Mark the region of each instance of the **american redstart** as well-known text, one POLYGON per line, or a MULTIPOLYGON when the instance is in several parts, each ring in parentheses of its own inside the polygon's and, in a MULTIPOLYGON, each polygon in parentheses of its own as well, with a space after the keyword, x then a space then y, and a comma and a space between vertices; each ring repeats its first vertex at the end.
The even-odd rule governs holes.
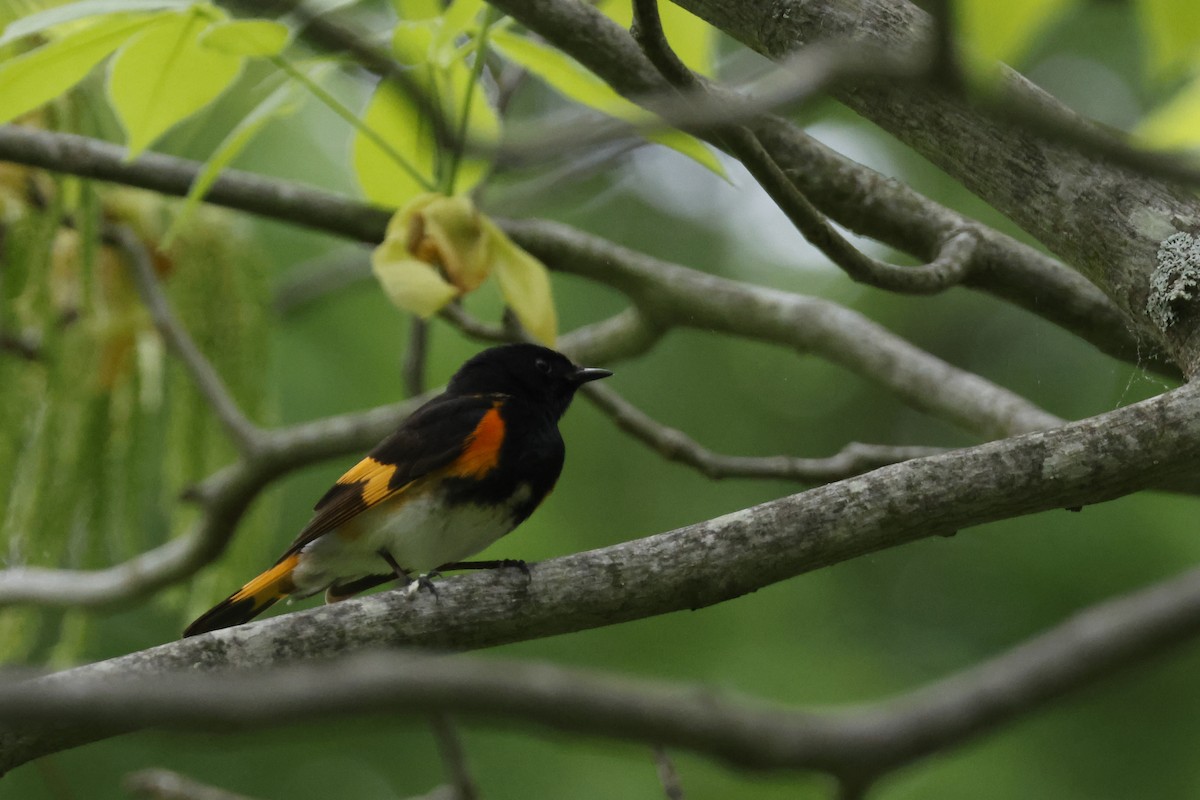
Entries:
POLYGON ((325 589, 327 601, 339 600, 396 578, 408 583, 430 571, 513 564, 524 567, 523 562, 463 562, 524 522, 552 489, 562 469, 565 449, 557 425, 580 385, 612 374, 609 370, 578 367, 560 353, 529 343, 489 348, 470 359, 453 375, 445 391, 416 410, 394 432, 340 478, 315 506, 315 514, 275 565, 187 626, 186 637, 247 622, 285 596, 306 597, 325 589))

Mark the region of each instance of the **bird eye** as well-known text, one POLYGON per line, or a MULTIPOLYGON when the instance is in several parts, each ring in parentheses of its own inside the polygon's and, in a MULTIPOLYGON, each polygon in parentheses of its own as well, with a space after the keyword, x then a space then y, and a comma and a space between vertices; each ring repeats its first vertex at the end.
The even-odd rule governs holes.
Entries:
POLYGON ((540 358, 535 361, 535 368, 540 372, 544 374, 550 374, 551 370, 549 362, 540 358))

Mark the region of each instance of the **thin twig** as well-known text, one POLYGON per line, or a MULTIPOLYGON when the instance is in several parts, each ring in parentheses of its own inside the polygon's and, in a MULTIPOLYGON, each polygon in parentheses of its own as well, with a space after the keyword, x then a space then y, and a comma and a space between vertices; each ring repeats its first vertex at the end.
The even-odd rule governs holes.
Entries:
POLYGON ((554 269, 606 283, 625 294, 658 331, 676 327, 727 333, 782 345, 815 355, 842 366, 888 389, 904 402, 989 438, 1061 425, 1062 420, 1016 394, 967 371, 955 367, 918 348, 857 313, 824 299, 777 291, 704 274, 627 249, 563 225, 542 221, 505 221, 504 228, 516 242, 554 269))
POLYGON ((784 456, 754 457, 720 455, 708 450, 682 432, 658 423, 609 387, 594 385, 583 389, 584 394, 620 428, 653 449, 664 458, 691 466, 710 478, 760 478, 790 480, 808 484, 831 482, 887 465, 946 452, 944 448, 913 446, 895 446, 849 443, 837 455, 826 458, 800 458, 784 456))
POLYGON ((679 776, 672 759, 663 747, 657 745, 652 748, 652 752, 657 774, 665 796, 669 800, 685 800, 685 796, 679 776))
POLYGON ((442 308, 439 315, 470 337, 478 340, 499 343, 509 342, 513 340, 508 330, 502 325, 486 323, 473 316, 468 312, 456 301, 442 308))
POLYGON ((124 790, 135 797, 147 800, 253 800, 246 795, 237 794, 205 784, 173 771, 160 768, 152 768, 138 771, 127 775, 122 782, 124 790))
POLYGON ((402 380, 408 397, 413 397, 422 394, 425 389, 425 373, 429 340, 429 330, 427 322, 414 314, 411 320, 408 340, 405 349, 401 369, 402 380))
POLYGON ((109 223, 104 234, 119 247, 130 263, 134 281, 157 330, 169 347, 183 363, 194 383, 240 452, 245 455, 255 452, 262 444, 263 433, 245 417, 212 364, 200 351, 185 328, 174 315, 162 291, 146 246, 127 226, 109 223))
POLYGON ((21 335, 17 333, 0 332, 0 351, 12 353, 27 361, 39 361, 42 357, 42 349, 40 344, 31 337, 21 335))
POLYGON ((471 773, 464 748, 455 723, 446 713, 434 713, 429 720, 445 771, 450 779, 450 784, 453 788, 455 800, 478 800, 480 794, 471 773))

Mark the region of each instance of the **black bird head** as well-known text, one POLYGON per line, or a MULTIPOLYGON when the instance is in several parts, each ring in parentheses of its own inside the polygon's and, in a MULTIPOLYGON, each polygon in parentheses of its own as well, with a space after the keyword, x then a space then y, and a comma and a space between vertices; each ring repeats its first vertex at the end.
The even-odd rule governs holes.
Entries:
POLYGON ((565 356, 553 350, 533 344, 511 344, 484 350, 467 361, 450 380, 447 391, 456 395, 500 393, 515 396, 543 406, 557 419, 565 412, 576 390, 584 383, 611 376, 611 370, 578 367, 565 356))

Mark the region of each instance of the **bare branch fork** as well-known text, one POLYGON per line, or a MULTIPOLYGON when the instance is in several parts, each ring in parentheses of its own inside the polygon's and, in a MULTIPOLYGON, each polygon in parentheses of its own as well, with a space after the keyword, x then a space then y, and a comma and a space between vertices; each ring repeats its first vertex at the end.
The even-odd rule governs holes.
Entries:
MULTIPOLYGON (((850 244, 784 173, 750 128, 734 124, 716 123, 706 129, 697 130, 736 156, 786 215, 800 233, 854 280, 891 291, 918 294, 934 294, 961 283, 967 278, 977 251, 975 235, 968 230, 957 232, 941 244, 934 260, 924 266, 904 268, 871 258, 850 244)), ((704 96, 712 93, 709 87, 678 59, 665 38, 657 8, 658 0, 634 0, 634 36, 651 62, 667 81, 679 90, 704 96)))

